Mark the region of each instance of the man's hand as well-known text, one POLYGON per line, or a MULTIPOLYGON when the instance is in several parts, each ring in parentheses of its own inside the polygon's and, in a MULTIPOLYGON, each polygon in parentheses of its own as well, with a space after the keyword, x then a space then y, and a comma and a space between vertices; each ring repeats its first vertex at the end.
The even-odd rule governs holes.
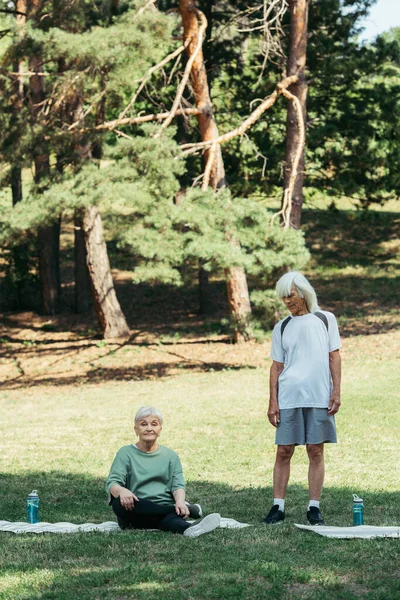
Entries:
POLYGON ((176 501, 175 505, 175 509, 178 516, 179 514, 182 518, 186 518, 189 516, 190 512, 188 507, 185 502, 186 501, 176 501))
POLYGON ((122 488, 119 495, 121 506, 125 509, 129 511, 132 511, 134 507, 134 502, 139 502, 139 499, 129 490, 125 488, 122 488))
POLYGON ((277 402, 272 402, 270 401, 268 412, 268 418, 270 422, 274 427, 278 427, 278 425, 280 421, 280 414, 279 407, 277 402))
POLYGON ((331 396, 328 408, 328 415, 332 415, 336 414, 339 410, 341 404, 340 397, 337 393, 333 392, 331 396))

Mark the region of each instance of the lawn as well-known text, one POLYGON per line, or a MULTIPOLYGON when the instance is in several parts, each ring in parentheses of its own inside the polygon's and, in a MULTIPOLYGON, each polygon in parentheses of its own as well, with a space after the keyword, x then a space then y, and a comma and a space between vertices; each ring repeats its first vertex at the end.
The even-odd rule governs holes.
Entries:
MULTIPOLYGON (((25 496, 35 487, 40 491, 42 520, 80 522, 113 520, 104 492, 104 480, 117 447, 132 441, 132 418, 138 406, 154 402, 165 414, 164 444, 176 449, 182 458, 190 498, 204 506, 206 512, 214 512, 253 524, 245 530, 219 530, 194 540, 171 534, 134 532, 23 536, 1 533, 1 563, 0 599, 109 599, 297 598, 400 598, 400 540, 334 541, 295 529, 294 522, 305 523, 307 462, 303 448, 296 451, 287 501, 287 521, 283 526, 268 528, 259 523, 271 503, 271 471, 274 455, 273 432, 265 417, 267 370, 261 367, 210 373, 192 373, 154 381, 121 382, 81 386, 40 387, 24 390, 5 391, 1 398, 2 472, 0 490, 1 519, 23 521, 25 496)), ((373 525, 400 525, 400 496, 398 482, 400 414, 395 408, 398 391, 396 360, 385 355, 365 354, 353 339, 353 352, 347 352, 342 409, 338 417, 339 445, 327 447, 327 474, 322 507, 328 524, 351 525, 352 492, 364 497, 366 523, 373 525)))
MULTIPOLYGON (((205 320, 196 313, 196 287, 180 290, 164 287, 136 286, 133 297, 128 277, 116 269, 117 289, 132 329, 132 339, 124 345, 106 343, 97 336, 95 319, 65 314, 50 320, 35 313, 4 314, 0 324, 0 416, 0 520, 24 520, 26 495, 33 489, 39 489, 42 521, 101 522, 113 519, 103 485, 116 450, 133 440, 133 416, 140 405, 153 404, 161 409, 166 420, 161 442, 177 450, 183 462, 189 499, 202 504, 206 513, 215 512, 252 525, 244 530, 219 530, 193 540, 172 534, 129 531, 111 534, 19 535, 0 533, 0 600, 92 600, 315 599, 400 599, 400 541, 393 539, 370 540, 331 540, 297 529, 293 523, 305 523, 307 500, 307 461, 304 449, 296 449, 286 504, 287 520, 282 526, 267 528, 260 523, 272 503, 273 431, 266 416, 270 337, 240 347, 231 345, 219 321, 227 313, 222 283, 213 281, 216 311, 205 320)), ((398 376, 400 339, 398 303, 399 291, 399 212, 329 212, 319 209, 304 212, 305 234, 313 257, 307 271, 318 291, 322 307, 336 312, 343 337, 343 405, 337 419, 339 443, 326 448, 327 471, 321 509, 328 524, 344 526, 352 523, 352 493, 364 497, 367 525, 400 525, 398 376)), ((72 289, 67 281, 65 295, 72 289)))

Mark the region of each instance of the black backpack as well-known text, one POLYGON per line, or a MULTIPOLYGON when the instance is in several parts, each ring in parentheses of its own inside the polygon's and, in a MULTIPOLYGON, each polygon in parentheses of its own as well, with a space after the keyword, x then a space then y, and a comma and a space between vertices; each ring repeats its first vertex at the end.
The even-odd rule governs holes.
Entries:
MULTIPOLYGON (((327 332, 328 330, 328 321, 326 316, 321 312, 317 311, 318 312, 311 313, 317 316, 324 324, 326 328, 327 332)), ((290 321, 292 317, 290 316, 289 316, 282 322, 281 327, 281 338, 282 338, 284 330, 290 321)))

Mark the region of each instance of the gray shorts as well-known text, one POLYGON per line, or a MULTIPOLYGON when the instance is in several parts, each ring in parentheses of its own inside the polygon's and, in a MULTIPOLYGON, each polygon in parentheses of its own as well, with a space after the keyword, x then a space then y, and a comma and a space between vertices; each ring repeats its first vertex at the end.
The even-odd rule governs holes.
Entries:
POLYGON ((337 443, 335 417, 327 414, 327 408, 293 408, 280 410, 280 422, 276 430, 275 444, 280 445, 302 445, 306 444, 337 443))

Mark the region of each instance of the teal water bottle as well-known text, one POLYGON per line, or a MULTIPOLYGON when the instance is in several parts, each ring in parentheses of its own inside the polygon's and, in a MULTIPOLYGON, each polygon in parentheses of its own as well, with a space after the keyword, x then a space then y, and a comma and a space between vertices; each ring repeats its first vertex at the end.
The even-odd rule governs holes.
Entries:
POLYGON ((39 499, 37 490, 33 490, 27 497, 26 506, 26 519, 27 523, 35 524, 39 522, 39 499))
POLYGON ((353 525, 355 526, 364 525, 364 508, 363 499, 362 499, 358 496, 359 495, 353 494, 353 525))

